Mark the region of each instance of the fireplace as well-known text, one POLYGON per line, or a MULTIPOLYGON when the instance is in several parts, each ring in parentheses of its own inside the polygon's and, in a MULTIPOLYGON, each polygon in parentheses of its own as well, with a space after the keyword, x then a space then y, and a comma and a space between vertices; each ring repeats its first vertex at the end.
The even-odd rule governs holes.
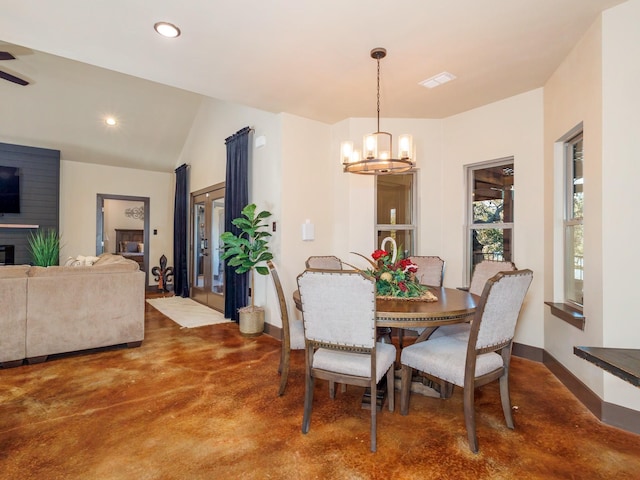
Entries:
POLYGON ((0 265, 13 265, 15 256, 15 249, 14 245, 0 245, 0 265))

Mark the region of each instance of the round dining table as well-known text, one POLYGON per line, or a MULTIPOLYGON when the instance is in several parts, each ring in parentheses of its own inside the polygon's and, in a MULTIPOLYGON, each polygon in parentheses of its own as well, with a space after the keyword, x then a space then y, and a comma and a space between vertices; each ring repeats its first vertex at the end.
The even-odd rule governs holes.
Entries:
MULTIPOLYGON (((465 290, 450 288, 429 286, 429 291, 437 297, 437 301, 431 301, 396 299, 385 297, 376 297, 376 324, 380 341, 391 343, 390 335, 391 328, 423 328, 415 342, 425 341, 439 326, 468 322, 474 316, 479 298, 465 290)), ((382 409, 387 393, 384 378, 378 385, 376 404, 378 410, 382 409)), ((371 408, 371 392, 367 387, 362 400, 362 408, 371 408)), ((302 312, 302 307, 299 290, 294 290, 293 299, 298 310, 302 312)), ((432 390, 435 396, 440 396, 439 390, 432 390)), ((418 385, 422 382, 414 382, 418 385)), ((421 394, 429 394, 422 391, 421 394)))
MULTIPOLYGON (((418 300, 396 299, 385 297, 377 297, 376 302, 376 326, 394 328, 425 328, 416 341, 424 341, 438 326, 468 322, 474 316, 479 297, 463 290, 451 288, 428 286, 429 290, 437 297, 437 301, 424 301, 418 300)), ((299 290, 293 292, 293 299, 298 310, 302 311, 299 290)))

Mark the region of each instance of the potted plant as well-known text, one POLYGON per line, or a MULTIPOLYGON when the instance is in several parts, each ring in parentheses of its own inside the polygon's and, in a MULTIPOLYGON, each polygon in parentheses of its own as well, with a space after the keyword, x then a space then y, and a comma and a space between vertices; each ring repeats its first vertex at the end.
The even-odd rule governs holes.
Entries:
POLYGON ((34 265, 46 267, 59 264, 60 244, 60 238, 57 231, 53 229, 48 229, 47 231, 39 230, 35 233, 31 233, 28 240, 29 244, 29 249, 31 253, 34 265))
POLYGON ((236 235, 231 232, 224 232, 221 236, 224 252, 221 258, 227 262, 229 266, 234 267, 237 274, 250 273, 251 305, 239 309, 240 319, 239 325, 240 333, 246 336, 260 335, 264 328, 264 308, 254 306, 254 271, 262 275, 268 275, 269 271, 267 267, 261 264, 273 258, 268 248, 268 238, 272 235, 267 231, 268 223, 262 223, 262 220, 272 215, 269 211, 262 211, 256 214, 256 204, 249 204, 242 209, 242 216, 232 220, 233 225, 240 229, 240 233, 236 235))

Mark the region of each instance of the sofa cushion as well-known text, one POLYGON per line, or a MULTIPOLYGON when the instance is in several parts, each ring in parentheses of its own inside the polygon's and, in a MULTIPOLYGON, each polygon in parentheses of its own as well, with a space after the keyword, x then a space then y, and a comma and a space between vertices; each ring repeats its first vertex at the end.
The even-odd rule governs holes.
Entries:
POLYGON ((26 279, 28 290, 27 301, 26 358, 31 359, 64 352, 69 352, 125 343, 139 343, 144 339, 145 274, 139 270, 136 261, 100 266, 60 267, 32 267, 30 276, 26 279))
POLYGON ((30 265, 7 265, 5 266, 0 266, 0 278, 15 278, 26 277, 31 267, 30 265))
POLYGON ((98 275, 114 273, 123 273, 140 270, 137 262, 130 260, 122 259, 126 261, 116 263, 100 265, 71 267, 59 266, 42 267, 34 266, 29 271, 29 277, 44 277, 82 275, 98 275))
POLYGON ((0 304, 1 308, 0 319, 0 363, 20 361, 25 358, 25 352, 27 313, 27 271, 30 267, 26 265, 21 266, 0 266, 0 304))

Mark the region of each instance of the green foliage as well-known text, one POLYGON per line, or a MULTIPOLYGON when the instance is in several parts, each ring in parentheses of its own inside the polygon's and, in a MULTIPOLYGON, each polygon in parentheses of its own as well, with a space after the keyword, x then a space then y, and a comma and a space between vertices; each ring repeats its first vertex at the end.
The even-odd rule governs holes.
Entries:
POLYGON ((392 261, 392 253, 380 249, 373 252, 372 257, 375 261, 376 268, 372 270, 368 270, 365 272, 376 280, 376 291, 378 296, 383 296, 407 298, 421 297, 427 291, 427 287, 416 281, 415 277, 418 267, 407 258, 405 258, 403 253, 399 253, 395 262, 392 261))
POLYGON ((39 230, 35 233, 30 233, 29 244, 29 249, 31 253, 34 265, 48 267, 46 266, 58 265, 59 261, 60 245, 60 238, 56 230, 50 229, 46 231, 39 230))
POLYGON ((242 217, 234 219, 232 223, 242 231, 237 236, 230 232, 224 232, 220 238, 224 244, 224 253, 221 258, 231 266, 235 268, 236 273, 241 274, 255 269, 260 275, 269 275, 268 267, 257 265, 272 259, 273 255, 268 251, 268 238, 272 235, 267 231, 268 223, 262 223, 262 220, 272 215, 269 211, 262 211, 255 215, 256 205, 250 204, 242 209, 242 217))

